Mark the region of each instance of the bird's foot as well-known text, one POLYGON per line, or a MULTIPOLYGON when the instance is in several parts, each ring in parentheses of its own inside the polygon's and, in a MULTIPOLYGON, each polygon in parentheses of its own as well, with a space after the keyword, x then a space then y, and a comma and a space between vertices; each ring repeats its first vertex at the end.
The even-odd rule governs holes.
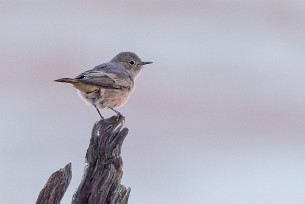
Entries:
POLYGON ((109 109, 113 110, 117 115, 117 120, 123 120, 121 121, 125 122, 125 116, 123 115, 118 111, 112 108, 109 109))
POLYGON ((119 120, 123 120, 121 121, 125 122, 125 116, 120 113, 118 115, 117 113, 118 119, 119 120))

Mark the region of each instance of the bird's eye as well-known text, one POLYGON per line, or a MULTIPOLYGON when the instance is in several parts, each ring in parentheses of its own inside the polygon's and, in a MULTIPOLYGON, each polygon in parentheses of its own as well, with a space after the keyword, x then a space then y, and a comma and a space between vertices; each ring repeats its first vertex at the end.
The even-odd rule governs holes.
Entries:
POLYGON ((129 61, 130 66, 131 65, 134 65, 135 63, 135 61, 129 61))

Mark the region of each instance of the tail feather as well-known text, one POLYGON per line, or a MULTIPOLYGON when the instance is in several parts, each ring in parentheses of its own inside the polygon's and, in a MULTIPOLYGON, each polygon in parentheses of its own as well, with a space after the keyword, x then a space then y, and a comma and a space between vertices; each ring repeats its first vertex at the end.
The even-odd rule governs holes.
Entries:
POLYGON ((72 83, 73 84, 79 82, 77 80, 69 78, 62 78, 60 79, 55 80, 53 81, 57 82, 72 83))

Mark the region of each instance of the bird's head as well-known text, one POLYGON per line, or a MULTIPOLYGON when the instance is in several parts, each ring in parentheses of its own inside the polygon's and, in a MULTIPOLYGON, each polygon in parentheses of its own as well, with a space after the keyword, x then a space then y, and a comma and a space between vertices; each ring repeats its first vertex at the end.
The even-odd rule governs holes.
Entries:
POLYGON ((144 65, 153 63, 151 62, 142 62, 142 61, 135 53, 131 52, 121 52, 112 59, 111 62, 119 63, 122 64, 123 68, 127 70, 131 75, 132 77, 136 78, 139 74, 143 66, 144 65))

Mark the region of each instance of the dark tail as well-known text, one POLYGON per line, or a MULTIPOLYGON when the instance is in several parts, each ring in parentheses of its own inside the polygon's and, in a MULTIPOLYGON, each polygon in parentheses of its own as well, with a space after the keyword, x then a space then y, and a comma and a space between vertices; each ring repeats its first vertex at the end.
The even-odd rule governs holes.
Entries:
POLYGON ((69 78, 62 78, 60 79, 55 80, 53 81, 57 82, 72 83, 73 84, 79 82, 77 80, 69 78))

